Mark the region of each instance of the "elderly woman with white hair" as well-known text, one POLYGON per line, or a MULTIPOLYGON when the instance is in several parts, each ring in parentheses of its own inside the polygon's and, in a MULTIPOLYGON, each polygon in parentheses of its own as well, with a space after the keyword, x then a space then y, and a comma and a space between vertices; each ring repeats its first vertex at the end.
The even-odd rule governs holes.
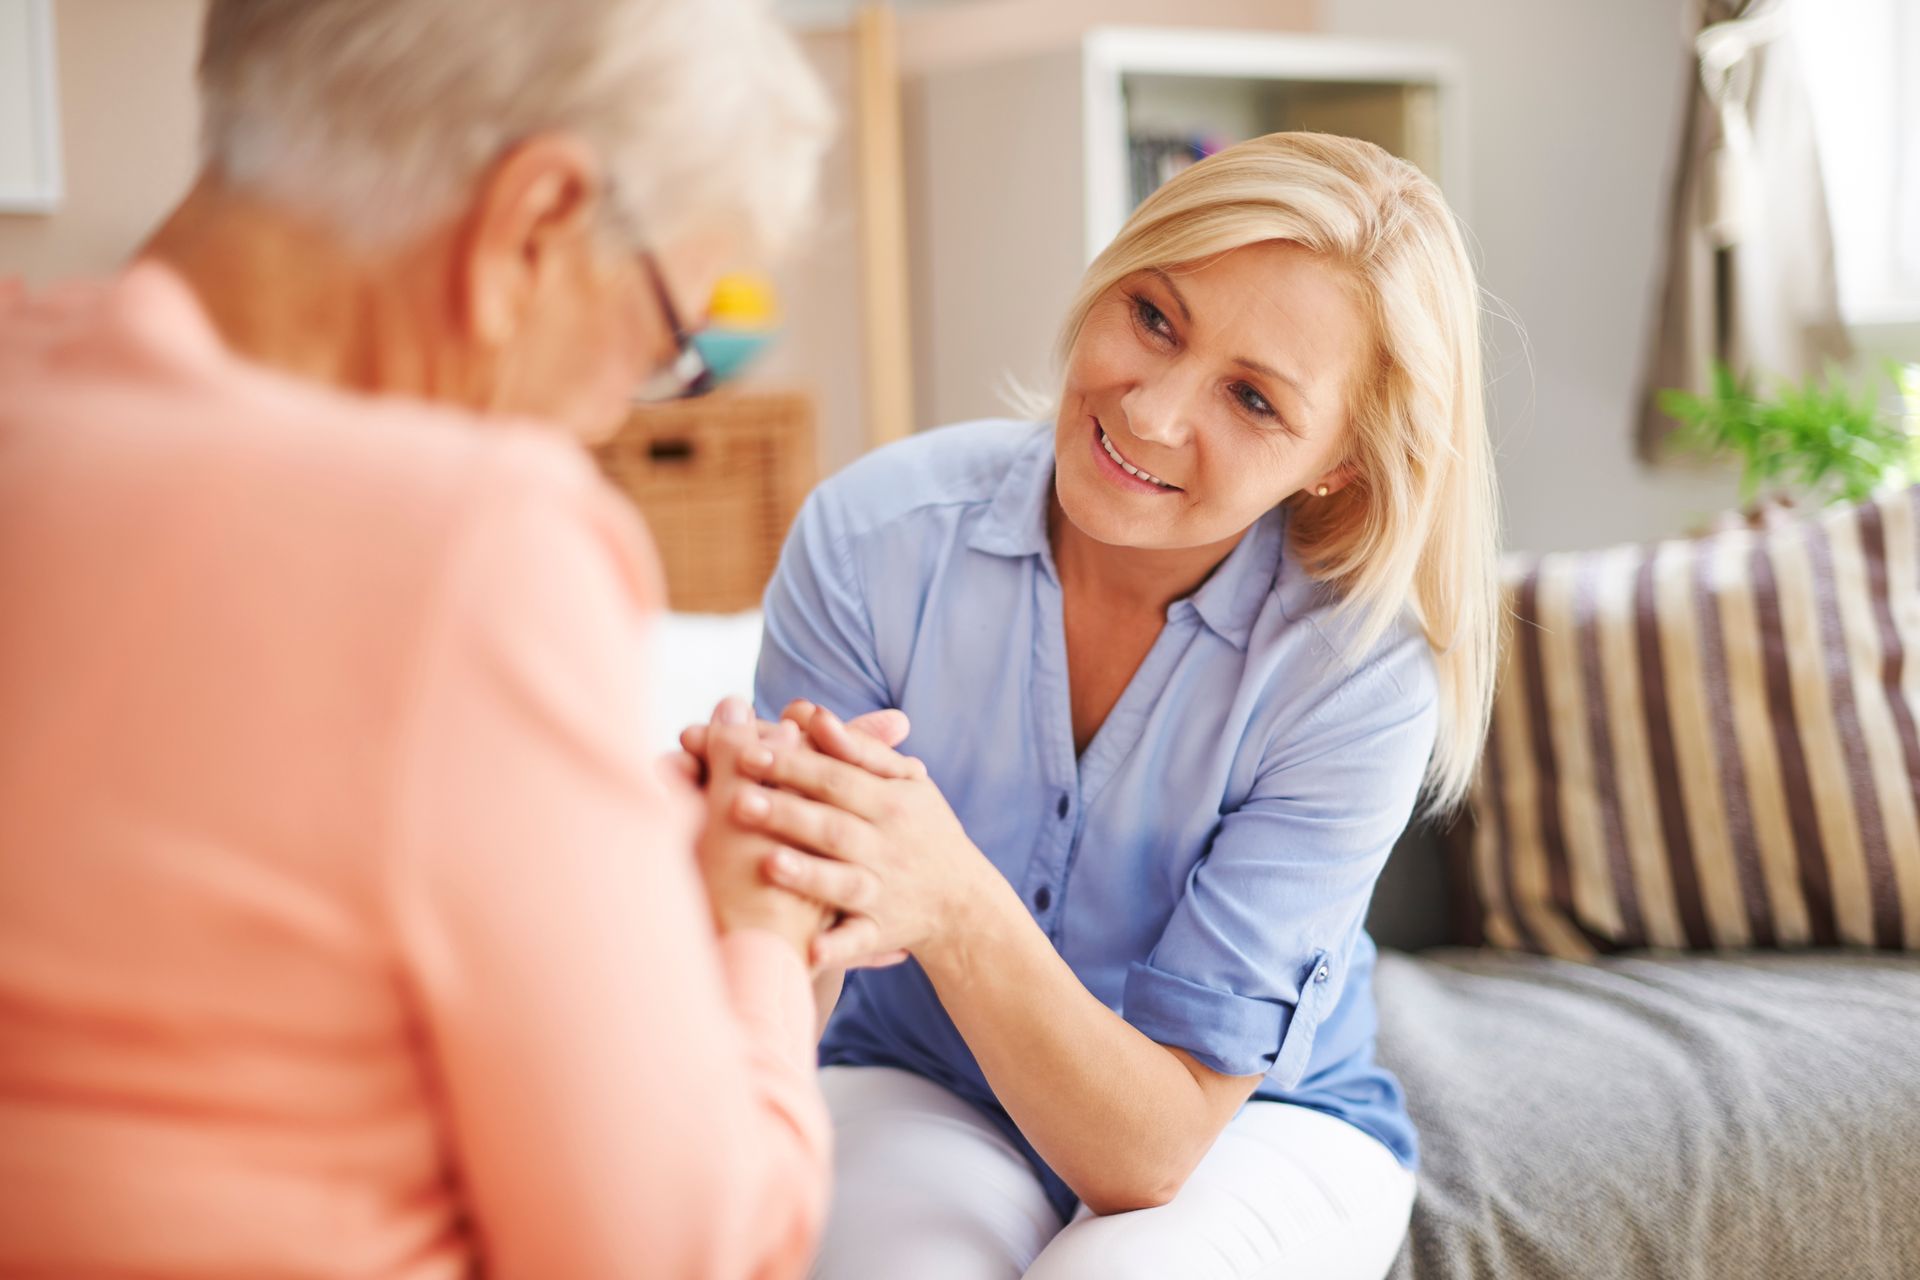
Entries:
MULTIPOLYGON (((0 1274, 179 1276, 776 1276, 804 1267, 825 1199, 827 1122, 812 1067, 813 1006, 803 956, 823 913, 759 876, 766 838, 697 828, 701 799, 657 770, 647 746, 643 647, 662 584, 640 527, 575 446, 619 422, 638 383, 689 377, 687 329, 720 270, 772 251, 806 206, 829 114, 789 38, 750 0, 211 0, 201 60, 205 172, 136 262, 114 280, 0 295, 0 1003, 0 1274)), ((706 804, 727 802, 750 727, 719 725, 706 804)))

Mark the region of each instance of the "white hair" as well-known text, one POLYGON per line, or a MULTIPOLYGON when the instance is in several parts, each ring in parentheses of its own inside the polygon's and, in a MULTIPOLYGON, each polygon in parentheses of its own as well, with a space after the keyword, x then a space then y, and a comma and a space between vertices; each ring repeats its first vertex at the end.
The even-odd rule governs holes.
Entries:
POLYGON ((780 247, 807 215, 833 118, 820 84, 762 0, 210 0, 200 62, 203 163, 227 185, 279 202, 363 243, 402 240, 457 212, 484 171, 515 143, 542 133, 570 133, 594 149, 608 176, 616 216, 656 242, 716 219, 733 219, 768 252, 780 247))

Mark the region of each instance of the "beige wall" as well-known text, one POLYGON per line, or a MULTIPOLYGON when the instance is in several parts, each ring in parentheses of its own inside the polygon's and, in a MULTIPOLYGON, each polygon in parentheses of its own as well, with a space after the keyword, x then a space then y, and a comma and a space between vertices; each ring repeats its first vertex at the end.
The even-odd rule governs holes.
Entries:
POLYGON ((1734 501, 1732 474, 1687 463, 1648 468, 1633 452, 1638 395, 1660 270, 1660 244, 1688 74, 1676 0, 1611 0, 1596 4, 1543 4, 1538 0, 1323 0, 1324 29, 1346 35, 1432 42, 1452 48, 1461 60, 1467 100, 1471 226, 1484 286, 1520 327, 1496 314, 1489 316, 1491 401, 1511 548, 1536 551, 1589 547, 1680 533, 1734 501))
POLYGON ((130 253, 189 184, 193 172, 197 123, 191 78, 203 0, 55 0, 55 19, 66 198, 52 214, 0 214, 0 277, 18 276, 35 283, 110 270, 130 253))
POLYGON ((751 376, 755 384, 808 390, 815 395, 819 413, 818 447, 823 476, 863 453, 866 439, 866 394, 862 356, 862 295, 853 111, 855 45, 845 32, 817 31, 804 35, 805 52, 826 84, 840 115, 840 131, 822 167, 820 206, 815 224, 775 277, 785 311, 782 338, 751 376))
POLYGON ((1321 0, 974 0, 909 10, 901 16, 902 69, 908 74, 963 62, 1010 57, 1062 47, 1094 26, 1173 26, 1229 29, 1299 31, 1313 29, 1321 0))

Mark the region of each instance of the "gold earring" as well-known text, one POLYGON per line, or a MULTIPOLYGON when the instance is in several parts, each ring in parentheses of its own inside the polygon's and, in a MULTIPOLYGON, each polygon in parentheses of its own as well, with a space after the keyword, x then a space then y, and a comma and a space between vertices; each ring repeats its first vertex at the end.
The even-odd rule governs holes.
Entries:
POLYGON ((1325 498, 1329 493, 1329 487, 1323 483, 1317 490, 1317 496, 1325 498))

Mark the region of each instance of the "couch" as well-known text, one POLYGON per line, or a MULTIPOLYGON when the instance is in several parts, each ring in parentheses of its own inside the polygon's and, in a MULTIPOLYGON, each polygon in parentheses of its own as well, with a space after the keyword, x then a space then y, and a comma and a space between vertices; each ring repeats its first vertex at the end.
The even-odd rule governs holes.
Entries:
POLYGON ((1509 569, 1514 621, 1486 765, 1463 823, 1403 837, 1378 887, 1368 925, 1378 944, 1379 1057, 1402 1079, 1424 1145, 1418 1201, 1393 1280, 1920 1279, 1920 731, 1920 490, 1654 546, 1539 558, 1509 569))
POLYGON ((1418 832, 1402 842, 1382 880, 1368 926, 1383 949, 1374 982, 1380 1010, 1379 1056, 1402 1080, 1422 1141, 1419 1193, 1408 1239, 1391 1280, 1718 1280, 1912 1280, 1920 1275, 1920 958, 1834 951, 1690 956, 1635 952, 1584 962, 1450 945, 1443 853, 1434 838, 1418 832))

